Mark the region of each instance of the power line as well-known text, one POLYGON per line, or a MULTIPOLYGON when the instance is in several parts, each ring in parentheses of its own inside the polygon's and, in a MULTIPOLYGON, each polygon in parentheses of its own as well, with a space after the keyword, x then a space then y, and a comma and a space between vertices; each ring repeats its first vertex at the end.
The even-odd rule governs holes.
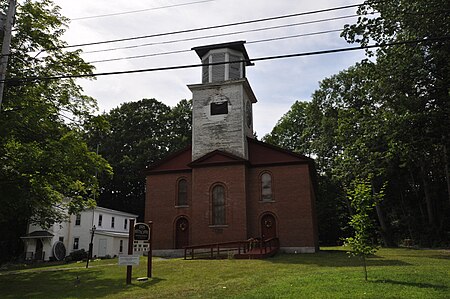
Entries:
MULTIPOLYGON (((238 61, 197 64, 183 65, 164 67, 142 69, 123 71, 108 72, 88 74, 69 75, 71 74, 43 77, 34 77, 12 78, 0 81, 7 83, 31 82, 36 81, 76 78, 96 77, 101 76, 126 74, 150 72, 183 69, 214 65, 219 65, 243 62, 249 62, 246 60, 236 60, 238 61)), ((401 41, 387 43, 353 47, 332 49, 326 50, 307 52, 263 57, 251 59, 252 62, 289 58, 310 56, 336 53, 367 49, 402 45, 424 43, 439 41, 450 40, 450 35, 438 38, 428 38, 415 40, 401 41)))
MULTIPOLYGON (((124 60, 140 58, 159 56, 174 54, 184 53, 191 52, 191 49, 186 49, 184 50, 172 51, 156 53, 146 54, 134 56, 123 57, 115 58, 101 60, 91 61, 87 63, 97 63, 124 60)), ((325 34, 342 31, 342 29, 332 29, 334 30, 329 30, 309 33, 299 34, 266 39, 250 41, 246 42, 246 44, 249 44, 265 42, 280 40, 294 38, 310 36, 325 34)))
POLYGON ((281 37, 271 38, 259 40, 251 41, 247 42, 247 44, 249 44, 265 42, 280 40, 287 39, 302 37, 318 35, 323 34, 325 34, 337 32, 341 32, 343 30, 341 29, 332 29, 334 30, 329 30, 317 32, 300 34, 285 36, 281 37))
POLYGON ((200 0, 202 1, 198 1, 169 5, 156 7, 145 9, 136 10, 117 13, 113 13, 100 15, 89 16, 74 18, 71 19, 71 21, 76 21, 81 20, 98 18, 114 16, 121 15, 137 13, 154 10, 184 6, 208 2, 212 2, 217 0, 200 0))
POLYGON ((263 31, 284 28, 305 25, 337 20, 346 19, 359 16, 357 15, 348 15, 344 16, 315 20, 296 23, 273 26, 266 27, 260 28, 237 31, 225 33, 209 35, 198 37, 194 37, 164 41, 155 42, 142 44, 119 47, 104 49, 83 52, 83 54, 87 54, 103 52, 136 48, 156 45, 176 43, 180 42, 191 41, 210 38, 227 36, 245 33, 263 31))
POLYGON ((360 6, 362 4, 353 4, 355 5, 350 5, 331 8, 317 10, 285 15, 278 16, 251 20, 231 23, 203 27, 174 31, 141 36, 125 38, 94 42, 63 46, 57 48, 67 48, 80 47, 118 42, 134 40, 156 37, 166 36, 170 35, 200 31, 234 26, 255 23, 288 18, 307 15, 346 9, 360 6))
POLYGON ((166 55, 184 53, 190 52, 193 50, 189 49, 185 49, 185 50, 174 51, 162 52, 158 53, 146 54, 133 56, 114 58, 102 60, 92 61, 86 62, 90 64, 98 63, 115 61, 124 60, 141 58, 157 56, 162 56, 166 55))

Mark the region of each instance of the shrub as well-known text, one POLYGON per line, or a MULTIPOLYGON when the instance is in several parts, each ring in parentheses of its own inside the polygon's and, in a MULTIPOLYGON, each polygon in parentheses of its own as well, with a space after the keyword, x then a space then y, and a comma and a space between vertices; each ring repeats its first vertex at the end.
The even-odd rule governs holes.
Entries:
POLYGON ((88 253, 83 249, 79 249, 81 250, 77 250, 70 253, 68 257, 66 257, 66 260, 67 262, 72 261, 79 261, 87 259, 88 253))

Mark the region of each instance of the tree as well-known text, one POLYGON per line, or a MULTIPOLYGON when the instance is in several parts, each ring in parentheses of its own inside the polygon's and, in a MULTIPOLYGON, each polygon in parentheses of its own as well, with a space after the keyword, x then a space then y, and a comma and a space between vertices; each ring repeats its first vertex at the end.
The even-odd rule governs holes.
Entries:
MULTIPOLYGON (((308 147, 307 151, 316 159, 320 175, 319 179, 333 183, 339 192, 334 193, 336 206, 342 204, 344 187, 358 177, 371 177, 372 190, 376 193, 387 182, 385 198, 376 208, 379 230, 385 245, 401 244, 403 239, 414 239, 418 245, 430 246, 449 243, 450 225, 450 175, 449 171, 450 113, 450 19, 448 1, 439 0, 385 1, 367 0, 358 10, 360 17, 355 25, 346 25, 342 35, 349 42, 366 45, 374 41, 381 45, 393 42, 409 42, 405 44, 389 46, 384 45, 375 51, 367 51, 369 58, 321 82, 306 110, 301 111, 291 110, 273 132, 275 138, 269 139, 286 145, 295 144, 296 148, 308 147), (303 120, 296 130, 295 119, 303 120)), ((348 216, 353 212, 348 201, 348 216)))
MULTIPOLYGON (((7 258, 13 253, 18 253, 19 236, 24 233, 28 222, 40 224, 43 228, 55 222, 63 221, 66 216, 62 208, 66 200, 70 200, 67 207, 70 213, 76 213, 85 207, 95 204, 93 198, 98 188, 98 182, 95 176, 96 172, 110 173, 111 169, 106 160, 89 150, 82 136, 82 125, 84 120, 96 107, 95 100, 82 94, 82 89, 73 79, 22 81, 13 80, 13 78, 34 77, 45 77, 60 74, 91 74, 93 67, 83 61, 79 55, 79 51, 67 51, 63 49, 64 43, 60 40, 67 19, 61 16, 58 7, 48 0, 26 1, 18 7, 11 48, 11 56, 7 71, 8 77, 0 120, 0 224, 2 240, 0 248, 2 258, 7 258)), ((1 7, 6 7, 4 0, 1 7)))
POLYGON ((382 200, 384 192, 381 189, 375 196, 372 190, 370 179, 363 180, 359 179, 355 179, 347 191, 348 197, 354 212, 348 224, 353 228, 354 232, 353 236, 345 239, 345 245, 350 246, 351 248, 351 254, 361 257, 366 281, 367 281, 367 264, 366 260, 367 256, 375 253, 378 248, 374 240, 375 239, 373 222, 371 216, 372 211, 377 204, 382 200))
POLYGON ((114 170, 113 178, 103 178, 101 191, 98 201, 100 205, 111 208, 135 213, 143 217, 145 198, 145 176, 143 172, 149 165, 165 157, 168 153, 189 145, 191 137, 191 101, 181 100, 176 106, 172 108, 154 99, 143 99, 136 102, 128 102, 123 104, 100 117, 92 118, 90 122, 92 130, 87 132, 90 139, 90 145, 94 150, 98 145, 99 153, 110 162, 114 170))
POLYGON ((309 110, 310 102, 304 101, 296 101, 291 107, 289 111, 280 119, 270 133, 263 137, 263 141, 272 144, 297 152, 307 155, 311 154, 309 123, 309 110))
POLYGON ((346 26, 342 35, 351 43, 355 42, 366 45, 371 39, 380 44, 399 41, 424 40, 419 43, 387 47, 382 47, 370 55, 375 55, 379 72, 379 82, 383 89, 383 101, 395 117, 392 125, 397 128, 389 141, 392 153, 409 174, 409 185, 413 186, 419 184, 420 188, 414 192, 418 198, 423 197, 426 205, 426 213, 428 232, 435 239, 445 238, 445 231, 450 229, 447 224, 450 211, 450 184, 448 151, 450 139, 450 66, 450 18, 448 0, 415 0, 406 2, 390 1, 376 1, 370 0, 361 5, 358 12, 361 16, 356 24, 346 26), (432 190, 442 190, 446 189, 446 195, 432 190), (373 12, 380 13, 375 17, 367 17, 373 12), (447 203, 443 202, 443 198, 448 198, 447 203))

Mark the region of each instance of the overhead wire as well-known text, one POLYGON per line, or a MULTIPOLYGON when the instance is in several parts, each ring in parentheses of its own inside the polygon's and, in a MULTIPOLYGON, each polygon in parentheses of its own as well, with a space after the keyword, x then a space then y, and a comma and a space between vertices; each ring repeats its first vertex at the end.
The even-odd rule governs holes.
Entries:
POLYGON ((135 40, 157 37, 186 33, 209 30, 213 29, 230 27, 234 26, 262 22, 276 20, 294 17, 321 13, 334 11, 352 8, 360 6, 362 4, 356 4, 352 5, 349 5, 310 11, 291 14, 250 20, 209 26, 166 32, 147 35, 124 38, 101 41, 83 43, 71 45, 66 45, 57 48, 67 48, 80 47, 103 44, 112 43, 135 40))
POLYGON ((76 21, 81 20, 98 18, 114 16, 129 14, 138 13, 148 11, 157 10, 161 9, 177 7, 186 6, 190 5, 216 1, 217 0, 202 0, 200 1, 196 1, 184 3, 162 6, 144 9, 130 11, 115 13, 106 14, 90 16, 71 18, 71 21, 76 21))
MULTIPOLYGON (((101 60, 91 61, 87 62, 93 64, 96 63, 116 61, 132 59, 149 57, 169 55, 172 54, 177 54, 191 52, 191 49, 186 49, 184 50, 172 51, 155 53, 147 54, 132 56, 123 57, 107 59, 101 60)), ((331 30, 300 34, 271 38, 258 40, 248 41, 247 40, 246 44, 251 44, 265 42, 280 40, 317 35, 326 34, 336 32, 341 32, 343 29, 335 29, 331 30)))
MULTIPOLYGON (((132 70, 108 72, 88 74, 82 74, 74 75, 68 74, 44 77, 34 77, 10 78, 0 81, 6 83, 10 82, 13 83, 27 82, 62 79, 96 77, 101 76, 114 75, 138 73, 184 69, 200 67, 212 65, 220 65, 243 62, 250 62, 246 60, 236 60, 238 61, 196 64, 172 66, 152 68, 132 70)), ((324 50, 291 54, 287 54, 254 58, 250 60, 251 62, 300 57, 345 52, 359 50, 393 46, 424 43, 446 40, 450 40, 450 35, 437 38, 430 38, 393 42, 360 46, 324 50)))
POLYGON ((349 15, 323 19, 307 21, 295 23, 272 26, 252 29, 243 30, 217 34, 207 35, 205 36, 193 37, 163 41, 126 46, 111 48, 88 51, 83 51, 82 55, 83 54, 87 54, 103 52, 130 49, 143 47, 156 45, 176 43, 180 42, 191 41, 210 38, 227 36, 240 34, 245 33, 256 32, 277 29, 299 26, 304 25, 313 24, 331 21, 346 19, 359 16, 354 14, 353 15, 349 15))

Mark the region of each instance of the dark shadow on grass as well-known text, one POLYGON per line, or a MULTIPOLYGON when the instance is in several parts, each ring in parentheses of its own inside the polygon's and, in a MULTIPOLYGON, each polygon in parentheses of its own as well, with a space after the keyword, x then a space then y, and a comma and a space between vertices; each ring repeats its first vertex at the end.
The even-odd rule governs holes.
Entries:
POLYGON ((415 287, 422 288, 430 288, 443 290, 447 290, 449 288, 446 286, 442 285, 438 285, 426 283, 420 283, 408 282, 391 280, 387 279, 389 280, 378 280, 372 281, 370 282, 376 283, 391 284, 398 285, 415 287))
MULTIPOLYGON (((324 252, 320 252, 312 254, 277 254, 275 257, 267 259, 268 262, 287 264, 294 264, 315 265, 321 267, 361 267, 361 259, 354 256, 349 256, 345 251, 328 251, 324 252)), ((409 266, 410 264, 399 260, 385 259, 379 256, 375 256, 367 258, 367 266, 409 266)))
POLYGON ((146 288, 154 285, 160 282, 166 280, 157 277, 154 277, 150 278, 146 281, 132 281, 133 286, 139 287, 142 288, 146 288))
POLYGON ((0 292, 2 298, 44 298, 48 299, 57 298, 85 298, 108 297, 122 292, 127 289, 136 287, 143 288, 148 288, 164 280, 157 277, 151 278, 145 282, 138 282, 134 276, 130 287, 126 285, 126 275, 118 277, 106 277, 105 272, 100 269, 90 269, 87 271, 84 269, 73 269, 65 271, 31 272, 20 273, 12 275, 2 276, 2 281, 0 281, 0 292))

